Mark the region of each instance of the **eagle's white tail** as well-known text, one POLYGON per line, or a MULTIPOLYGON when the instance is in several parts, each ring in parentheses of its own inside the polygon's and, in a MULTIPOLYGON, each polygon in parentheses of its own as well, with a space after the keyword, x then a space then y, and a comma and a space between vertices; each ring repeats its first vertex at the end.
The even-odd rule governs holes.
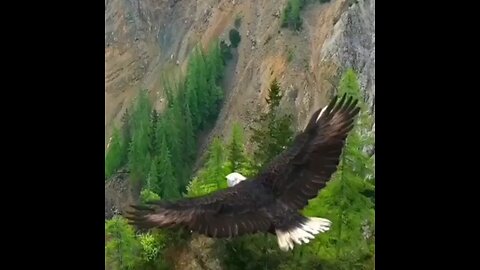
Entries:
POLYGON ((278 244, 281 250, 286 251, 293 249, 295 243, 296 244, 300 245, 303 243, 309 243, 310 239, 314 239, 317 234, 325 232, 329 230, 331 225, 331 221, 327 219, 313 217, 309 217, 305 223, 300 223, 295 227, 287 231, 276 230, 278 244))

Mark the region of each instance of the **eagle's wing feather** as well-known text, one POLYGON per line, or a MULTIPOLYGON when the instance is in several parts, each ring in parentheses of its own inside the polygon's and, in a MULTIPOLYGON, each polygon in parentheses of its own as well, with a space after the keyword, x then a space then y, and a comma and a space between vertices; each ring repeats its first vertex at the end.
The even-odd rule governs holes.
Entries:
POLYGON ((162 201, 155 202, 142 206, 135 206, 133 211, 129 212, 127 216, 131 223, 140 228, 148 228, 185 227, 193 231, 213 237, 233 237, 250 233, 269 231, 272 227, 271 213, 269 213, 267 197, 272 195, 277 201, 293 209, 300 209, 307 205, 308 200, 317 196, 319 190, 324 187, 335 171, 338 165, 348 132, 353 128, 354 117, 359 113, 356 100, 347 99, 345 95, 339 100, 336 96, 324 109, 315 112, 304 131, 295 137, 293 145, 278 156, 258 176, 259 181, 243 181, 233 187, 195 198, 184 198, 174 202, 162 201), (261 186, 270 188, 271 194, 263 194, 257 189, 261 186))
POLYGON ((128 212, 127 218, 129 219, 131 224, 143 229, 177 227, 183 227, 201 234, 216 238, 231 237, 258 232, 267 232, 271 225, 271 222, 263 208, 255 204, 256 200, 248 189, 248 182, 242 182, 236 186, 215 192, 204 196, 191 198, 184 198, 174 202, 162 201, 151 202, 141 206, 132 206, 134 210, 128 212))
POLYGON ((306 206, 309 200, 317 196, 320 189, 324 187, 331 177, 337 168, 345 141, 349 132, 353 127, 355 117, 359 112, 359 107, 357 107, 357 101, 344 95, 339 101, 337 96, 323 109, 315 112, 303 132, 297 135, 292 146, 283 153, 273 160, 263 173, 265 181, 270 181, 275 194, 278 200, 295 209, 300 209, 306 206))

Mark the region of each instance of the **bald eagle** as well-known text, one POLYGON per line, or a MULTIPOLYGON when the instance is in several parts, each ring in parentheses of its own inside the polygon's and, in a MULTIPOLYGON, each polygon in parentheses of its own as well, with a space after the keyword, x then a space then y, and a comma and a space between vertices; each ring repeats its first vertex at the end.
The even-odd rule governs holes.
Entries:
POLYGON ((226 175, 228 187, 206 195, 192 198, 184 198, 174 201, 152 201, 142 205, 132 205, 126 216, 130 223, 140 229, 184 227, 191 231, 214 238, 228 238, 263 232, 276 235, 280 250, 287 251, 293 249, 295 244, 299 245, 307 243, 317 235, 330 229, 331 221, 325 218, 304 216, 300 212, 326 185, 337 168, 347 135, 354 126, 354 119, 359 112, 358 101, 344 95, 340 99, 336 95, 327 106, 314 112, 305 129, 296 136, 291 146, 276 157, 251 180, 236 172, 226 175))

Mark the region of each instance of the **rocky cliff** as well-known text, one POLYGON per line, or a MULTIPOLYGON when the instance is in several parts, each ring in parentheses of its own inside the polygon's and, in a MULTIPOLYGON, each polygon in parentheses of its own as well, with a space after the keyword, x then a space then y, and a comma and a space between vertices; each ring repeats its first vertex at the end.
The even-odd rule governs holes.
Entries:
POLYGON ((163 74, 176 69, 184 69, 191 49, 198 43, 205 44, 218 37, 227 39, 228 32, 232 27, 236 18, 241 18, 240 33, 242 37, 238 51, 238 60, 227 69, 228 82, 224 84, 227 95, 225 103, 212 134, 221 135, 229 131, 232 121, 239 121, 246 126, 252 120, 251 116, 263 108, 268 85, 273 77, 278 78, 287 97, 281 105, 295 113, 299 127, 303 127, 306 118, 319 106, 324 105, 340 73, 349 66, 359 71, 361 84, 368 94, 369 102, 374 112, 375 89, 375 1, 332 0, 326 4, 311 0, 302 13, 303 30, 296 31, 280 28, 281 12, 287 0, 268 1, 214 0, 191 1, 181 0, 107 0, 105 14, 105 146, 110 135, 112 125, 117 122, 132 98, 143 88, 149 89, 152 96, 157 102, 156 106, 161 108, 163 97, 161 78, 163 74))

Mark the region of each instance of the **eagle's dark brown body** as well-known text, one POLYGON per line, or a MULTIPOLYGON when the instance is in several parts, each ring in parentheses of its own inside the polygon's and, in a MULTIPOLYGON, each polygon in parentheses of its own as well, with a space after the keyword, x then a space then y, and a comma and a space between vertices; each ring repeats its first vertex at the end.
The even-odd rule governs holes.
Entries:
POLYGON ((355 116, 360 112, 356 102, 343 96, 339 101, 336 96, 328 106, 314 113, 304 131, 296 136, 291 147, 278 156, 254 178, 243 181, 234 186, 195 198, 186 198, 173 202, 161 201, 149 203, 145 206, 134 206, 135 210, 128 217, 138 228, 169 227, 184 227, 201 234, 216 238, 232 237, 259 232, 268 232, 277 234, 280 247, 284 250, 293 249, 293 243, 307 243, 314 235, 329 230, 330 221, 320 218, 308 218, 301 215, 299 211, 306 206, 309 200, 317 196, 319 190, 325 186, 337 168, 348 132, 352 129, 355 116))

